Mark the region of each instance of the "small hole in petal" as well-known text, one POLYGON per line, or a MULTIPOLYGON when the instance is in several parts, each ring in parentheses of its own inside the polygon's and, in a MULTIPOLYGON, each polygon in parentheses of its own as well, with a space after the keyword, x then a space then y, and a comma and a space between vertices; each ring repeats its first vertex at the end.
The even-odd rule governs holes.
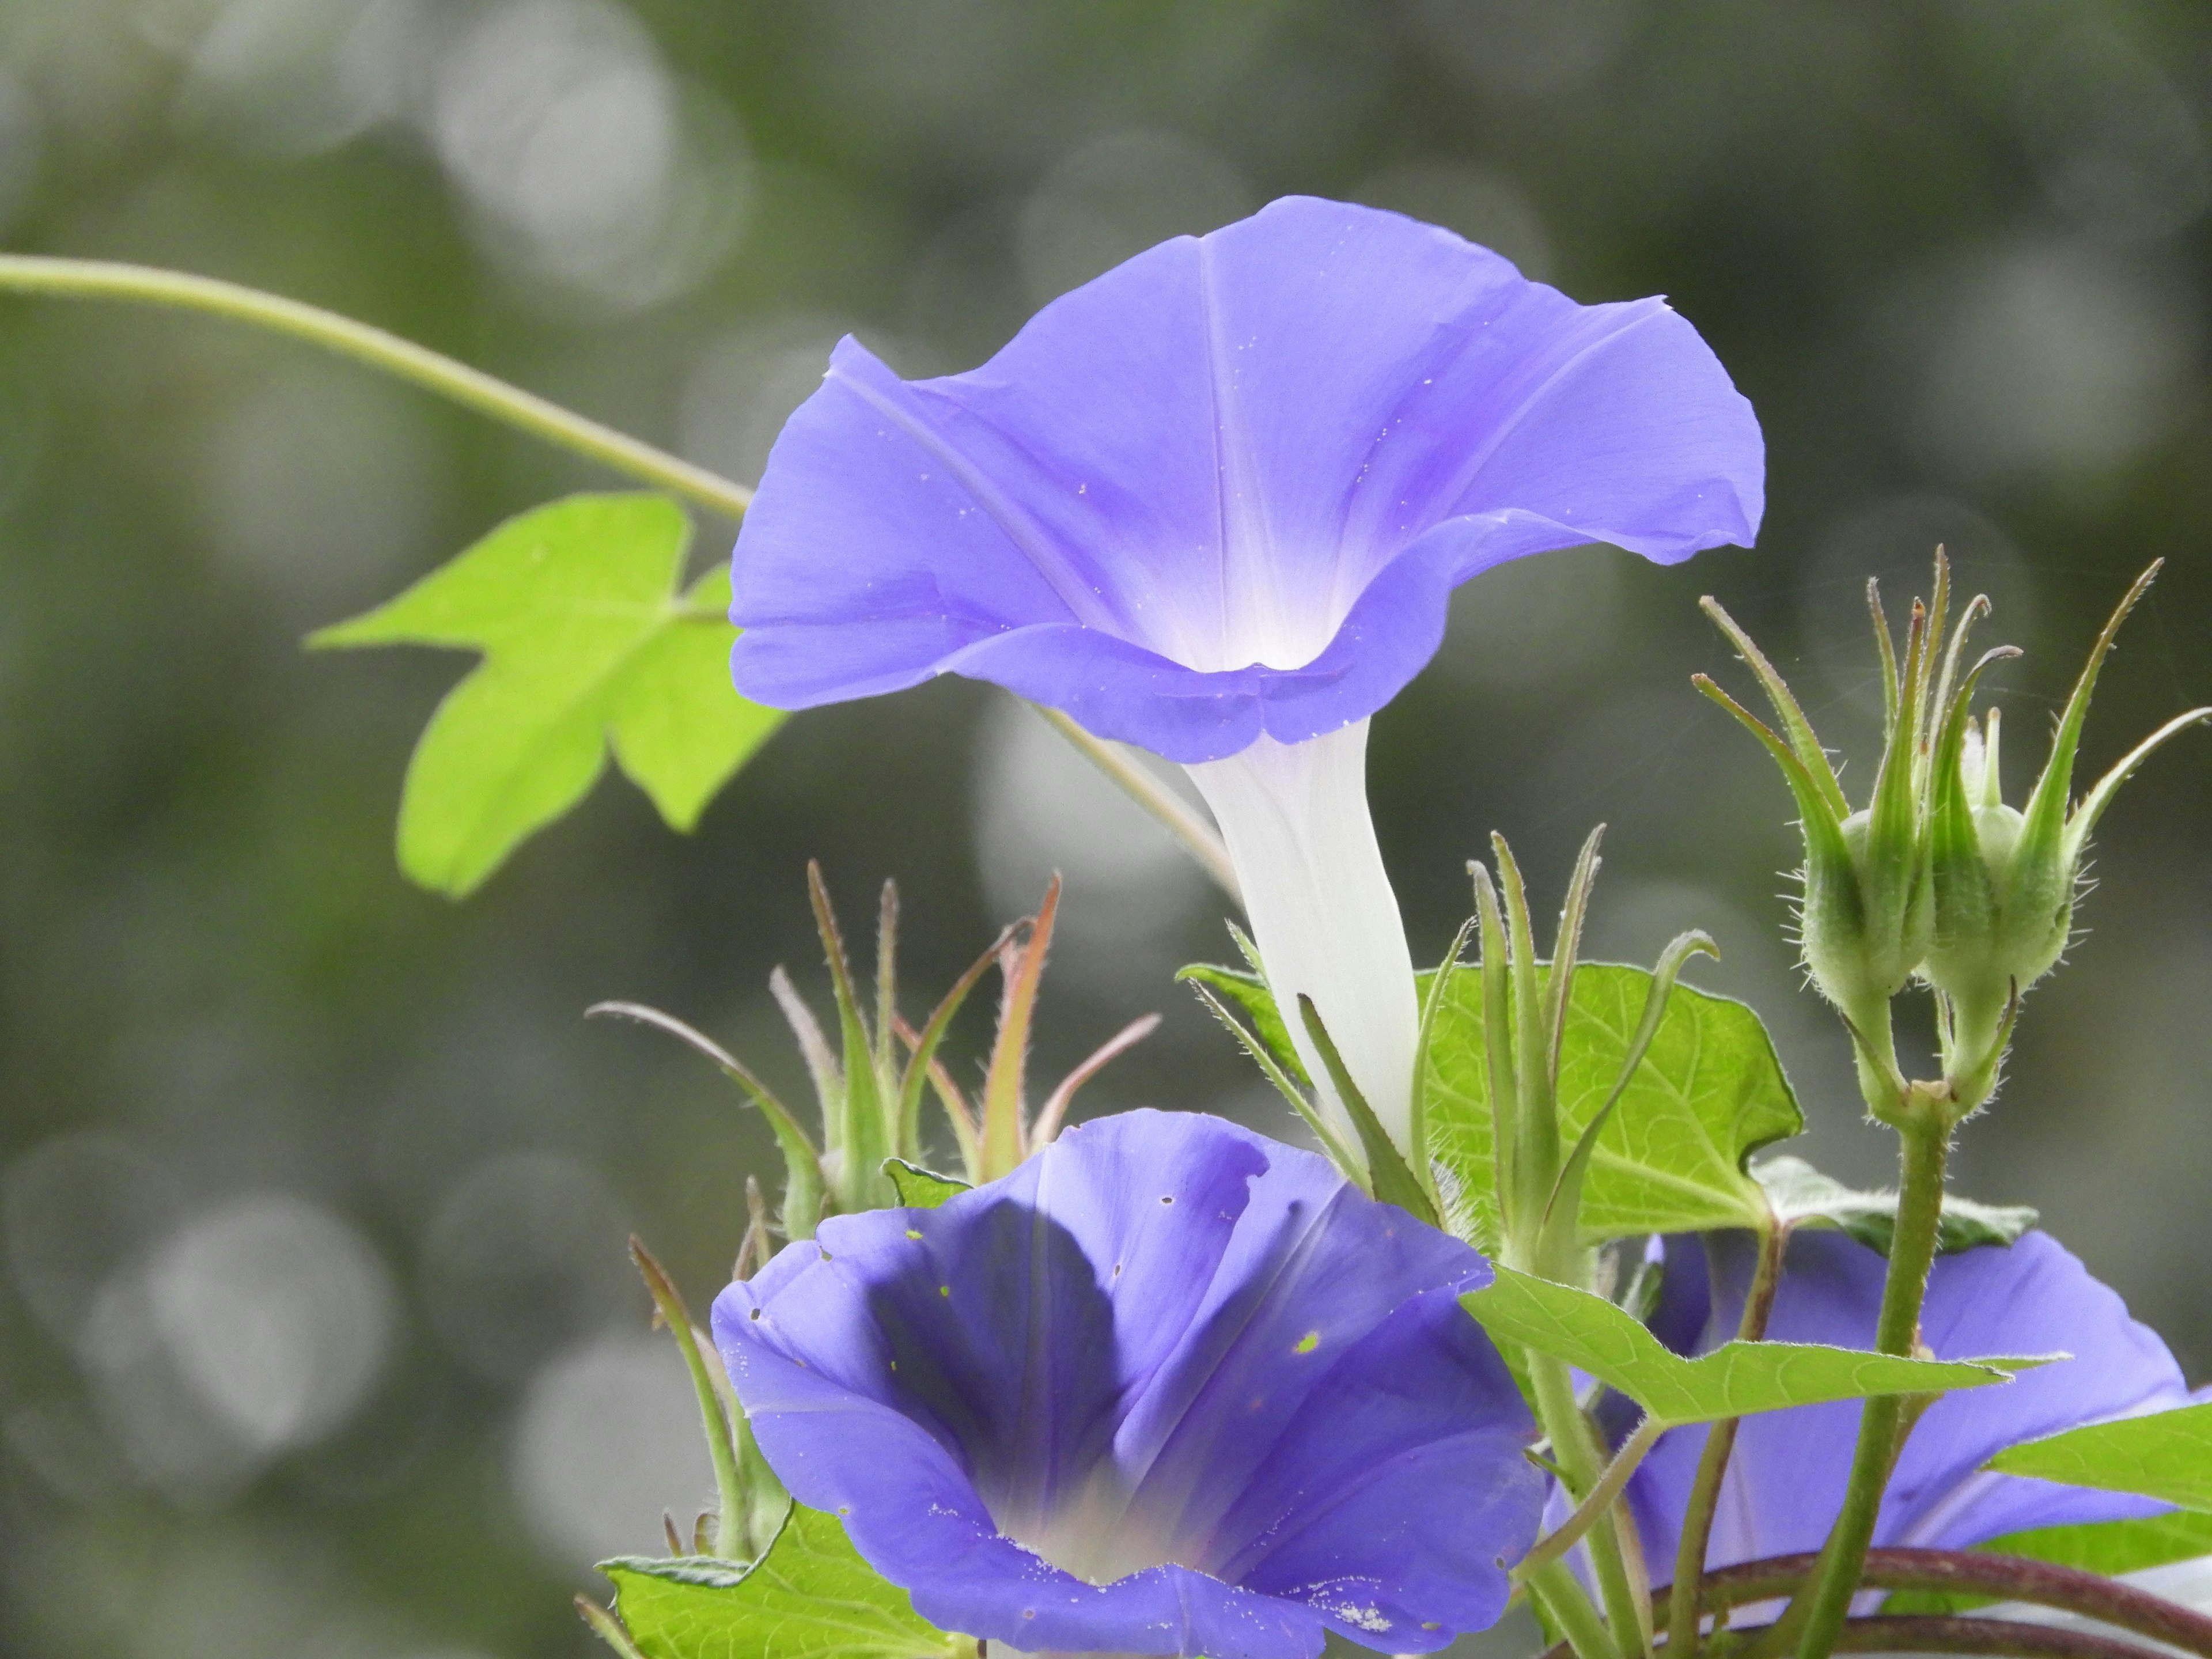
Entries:
POLYGON ((1296 1346, 1295 1352, 1302 1355, 1314 1352, 1320 1345, 1321 1334, 1317 1330, 1309 1332, 1296 1346))
POLYGON ((944 1285, 939 1287, 940 1297, 949 1298, 951 1292, 949 1285, 944 1285))
POLYGON ((918 1230, 909 1229, 906 1231, 906 1236, 909 1240, 919 1241, 922 1240, 924 1237, 923 1233, 918 1230))
POLYGON ((819 1253, 821 1261, 827 1262, 834 1260, 832 1255, 825 1249, 820 1249, 819 1253))
POLYGON ((1160 1201, 1164 1205, 1173 1205, 1175 1201, 1173 1195, 1164 1195, 1160 1201))
POLYGON ((757 1322, 763 1317, 763 1310, 757 1307, 750 1310, 749 1316, 750 1320, 757 1322))

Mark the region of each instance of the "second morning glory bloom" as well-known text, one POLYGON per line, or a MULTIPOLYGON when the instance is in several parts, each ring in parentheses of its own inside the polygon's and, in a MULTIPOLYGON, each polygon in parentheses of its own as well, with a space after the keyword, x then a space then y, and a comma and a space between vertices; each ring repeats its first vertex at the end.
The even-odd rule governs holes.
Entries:
MULTIPOLYGON (((800 708, 895 690, 947 672, 986 679, 1067 713, 1090 731, 1187 764, 1219 823, 1278 1000, 1312 994, 1361 1091, 1403 1144, 1418 1023, 1409 953, 1364 794, 1366 723, 1436 653, 1453 587, 1505 559, 1605 540, 1664 562, 1753 536, 1763 507, 1763 447, 1751 410, 1696 331, 1659 299, 1583 307, 1453 234, 1385 211, 1294 197, 1203 237, 1168 240, 1048 305, 981 369, 908 384, 849 337, 775 447, 733 557, 734 676, 744 694, 772 707, 800 708)), ((1316 1079, 1327 1076, 1295 1018, 1291 1030, 1316 1079)))
MULTIPOLYGON (((2025 1371, 2004 1387, 1948 1395, 1928 1410, 1909 1437, 1881 1509, 1874 1544, 1960 1549, 2020 1530, 2161 1514, 2168 1506, 2141 1498, 1984 1472, 1982 1466, 2002 1449, 2082 1424, 2190 1404, 2185 1381, 2166 1345, 2050 1235, 2033 1231, 2009 1247, 1985 1246, 1937 1258, 1923 1316, 1923 1337, 1939 1358, 2067 1352, 2075 1358, 2025 1371)), ((1722 1492, 1706 1560, 1707 1569, 1820 1548, 1845 1492, 1860 1413, 1855 1402, 1796 1408, 1744 1419, 1722 1492)), ((1801 1232, 1791 1241, 1767 1334, 1778 1340, 1863 1348, 1873 1346, 1885 1264, 1878 1254, 1838 1232, 1801 1232)), ((1749 1234, 1713 1235, 1717 1271, 1709 1282, 1695 1239, 1669 1240, 1668 1281, 1654 1331, 1686 1352, 1702 1352, 1734 1335, 1750 1282, 1753 1251, 1749 1234)), ((1667 1434, 1630 1482, 1630 1498, 1650 1559, 1672 1563, 1705 1431, 1700 1428, 1667 1434)))
POLYGON ((988 1638, 993 1652, 1211 1656, 1212 1659, 1312 1659, 1329 1628, 1388 1652, 1429 1652, 1496 1620, 1508 1597, 1507 1567, 1534 1540, 1543 1480, 1523 1455, 1535 1429, 1503 1361, 1455 1298, 1490 1281, 1487 1265, 1467 1246, 1358 1191, 1323 1160, 1209 1116, 1136 1110, 1069 1129, 1011 1175, 929 1210, 895 1209, 834 1218, 717 1299, 714 1332, 763 1451, 799 1503, 840 1516, 856 1548, 939 1626, 988 1638))

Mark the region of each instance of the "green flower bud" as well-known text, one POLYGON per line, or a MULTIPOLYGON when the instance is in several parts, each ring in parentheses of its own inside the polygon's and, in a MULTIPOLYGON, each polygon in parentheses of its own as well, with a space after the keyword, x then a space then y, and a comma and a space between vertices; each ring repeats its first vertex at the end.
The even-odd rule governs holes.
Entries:
POLYGON ((1795 795, 1805 844, 1799 932, 1804 963, 1815 988, 1840 1011, 1865 1042, 1887 1034, 1887 1002, 1907 985, 1926 956, 1933 926, 1932 890, 1922 784, 1935 646, 1948 597, 1948 568, 1939 556, 1933 609, 1915 603, 1901 665, 1874 585, 1869 584, 1869 605, 1884 665, 1886 738, 1870 799, 1862 809, 1850 808, 1827 756, 1785 683, 1740 627, 1710 598, 1703 605, 1758 677, 1777 714, 1782 734, 1769 728, 1702 675, 1694 682, 1757 735, 1781 765, 1795 795))
POLYGON ((1978 730, 1967 709, 1974 679, 1990 659, 1985 658, 1952 698, 1929 780, 1930 859, 1935 923, 1923 975, 1944 997, 1948 1049, 1960 1057, 1963 1094, 1987 1093, 2011 1008, 2026 991, 2056 965, 2071 933, 2082 854, 2089 832, 2122 783, 2160 745, 2183 729, 2212 717, 2212 709, 2197 708, 2170 721, 2125 757, 2077 804, 2069 805, 2073 765, 2096 679, 2121 623, 2157 573, 2155 563, 2131 586, 2101 633, 2063 714, 2045 768, 2024 811, 2002 801, 1998 711, 1990 709, 1978 730))

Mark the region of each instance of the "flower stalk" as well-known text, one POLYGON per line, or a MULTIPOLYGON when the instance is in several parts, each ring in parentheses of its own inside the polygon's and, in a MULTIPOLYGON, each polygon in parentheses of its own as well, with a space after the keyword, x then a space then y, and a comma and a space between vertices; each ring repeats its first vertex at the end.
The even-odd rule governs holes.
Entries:
MULTIPOLYGON (((1698 1650, 1703 1610, 1699 1594, 1712 1527, 1741 1419, 1729 1418, 1713 1424, 1707 1435, 1686 1512, 1675 1562, 1674 1586, 1668 1599, 1668 1650, 1677 1656, 1693 1656, 1698 1650)), ((1785 1227, 1772 1222, 1760 1236, 1757 1266, 1737 1331, 1737 1340, 1763 1340, 1779 1284, 1788 1236, 1785 1227)))
MULTIPOLYGON (((1896 1395, 1871 1397, 1862 1407, 1859 1431, 1845 1498, 1807 1592, 1792 1603, 1774 1632, 1778 1646, 1796 1627, 1797 1659, 1821 1659, 1836 1650, 1874 1534, 1884 1492, 1905 1437, 1926 1401, 1896 1395)), ((1909 1358, 1918 1346, 1920 1316, 1938 1239, 1952 1119, 1931 1091, 1916 1089, 1899 1122, 1901 1184, 1877 1331, 1877 1352, 1909 1358)))

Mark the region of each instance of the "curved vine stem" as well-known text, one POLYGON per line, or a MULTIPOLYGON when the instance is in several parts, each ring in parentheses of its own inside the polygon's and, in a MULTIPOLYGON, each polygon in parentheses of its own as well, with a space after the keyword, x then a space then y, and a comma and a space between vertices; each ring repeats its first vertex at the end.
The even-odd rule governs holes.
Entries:
MULTIPOLYGON (((1998 1619, 1917 1615, 1869 1617, 1847 1620, 1836 1637, 1833 1651, 1904 1655, 1938 1653, 2005 1656, 2008 1659, 2157 1659, 2158 1650, 2112 1637, 1998 1619)), ((1572 1650, 1564 1642, 1547 1650, 1542 1659, 1571 1659, 1572 1650)))
POLYGON ((706 510, 732 520, 743 516, 754 492, 732 481, 397 335, 325 309, 222 280, 132 264, 0 253, 0 290, 72 299, 102 299, 192 311, 228 318, 304 341, 364 363, 640 480, 664 489, 706 510))
MULTIPOLYGON (((743 517, 755 494, 750 488, 383 329, 325 309, 221 279, 126 263, 0 252, 0 293, 131 303, 217 315, 313 344, 404 380, 651 486, 663 489, 703 511, 732 520, 743 517)), ((1232 898, 1239 897, 1237 881, 1220 837, 1180 799, 1114 749, 1057 710, 1038 706, 1039 711, 1066 738, 1150 812, 1232 898)))
MULTIPOLYGON (((1977 1595, 2060 1609, 2212 1659, 2212 1617, 2130 1585, 2075 1568, 2000 1553, 1905 1547, 1869 1549, 1856 1588, 1977 1595)), ((1803 1584, 1820 1561, 1818 1553, 1809 1553, 1753 1560, 1707 1572, 1699 1581, 1698 1603, 1713 1612, 1786 1595, 1803 1584)), ((1850 1633, 1869 1620, 1848 1620, 1838 1650, 1866 1650, 1850 1633)), ((1981 1619, 1964 1621, 2010 1631, 2032 1628, 2002 1620, 1981 1619)), ((1926 1650, 2023 1652, 2026 1649, 1978 1646, 1926 1650)))

